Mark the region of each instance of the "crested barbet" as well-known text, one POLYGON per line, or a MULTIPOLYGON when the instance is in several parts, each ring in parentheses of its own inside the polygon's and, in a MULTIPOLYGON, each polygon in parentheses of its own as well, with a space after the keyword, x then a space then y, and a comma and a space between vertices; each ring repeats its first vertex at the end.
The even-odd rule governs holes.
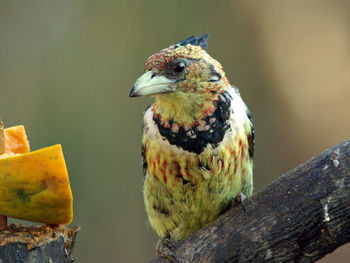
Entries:
POLYGON ((253 189, 253 167, 254 131, 250 113, 237 88, 230 84, 220 63, 213 58, 206 51, 208 34, 197 38, 193 36, 171 45, 148 58, 145 64, 145 72, 135 83, 130 93, 130 97, 150 95, 156 101, 145 110, 142 143, 142 154, 144 174, 144 185, 143 192, 146 209, 150 223, 160 237, 172 240, 178 240, 188 236, 216 218, 229 209, 232 203, 238 196, 251 196, 253 189))

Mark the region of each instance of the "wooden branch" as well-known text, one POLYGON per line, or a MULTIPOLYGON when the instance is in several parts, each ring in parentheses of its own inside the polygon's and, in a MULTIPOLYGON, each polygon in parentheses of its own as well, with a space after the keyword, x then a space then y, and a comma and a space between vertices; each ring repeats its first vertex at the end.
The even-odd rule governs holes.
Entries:
MULTIPOLYGON (((313 262, 323 257, 338 247, 350 241, 350 140, 347 140, 289 171, 280 177, 266 188, 245 202, 247 213, 239 206, 233 208, 213 222, 187 238, 173 243, 174 248, 173 254, 177 261, 183 263, 190 262, 194 263, 199 262, 217 263, 226 262, 313 262)), ((174 260, 160 255, 150 262, 154 263, 177 262, 174 260)))
MULTIPOLYGON (((4 127, 3 123, 0 119, 0 155, 5 153, 5 142, 4 127)), ((0 214, 0 231, 6 229, 7 225, 7 216, 3 215, 0 214)))

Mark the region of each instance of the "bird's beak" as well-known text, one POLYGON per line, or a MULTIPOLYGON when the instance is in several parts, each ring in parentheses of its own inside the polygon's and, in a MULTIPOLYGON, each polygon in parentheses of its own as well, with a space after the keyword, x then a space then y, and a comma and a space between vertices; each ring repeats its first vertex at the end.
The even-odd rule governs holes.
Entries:
POLYGON ((175 82, 175 80, 172 80, 160 75, 153 75, 152 71, 147 71, 149 72, 144 73, 135 83, 129 94, 130 97, 135 97, 147 95, 153 95, 161 93, 165 93, 172 92, 173 90, 173 85, 175 82))

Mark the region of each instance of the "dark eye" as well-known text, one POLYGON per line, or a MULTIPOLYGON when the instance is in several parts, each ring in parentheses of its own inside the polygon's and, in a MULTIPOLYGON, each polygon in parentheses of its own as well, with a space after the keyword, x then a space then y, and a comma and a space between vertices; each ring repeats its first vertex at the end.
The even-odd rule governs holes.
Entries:
POLYGON ((186 66, 186 64, 182 61, 178 61, 180 62, 176 62, 173 66, 173 69, 174 73, 179 73, 183 72, 186 66))

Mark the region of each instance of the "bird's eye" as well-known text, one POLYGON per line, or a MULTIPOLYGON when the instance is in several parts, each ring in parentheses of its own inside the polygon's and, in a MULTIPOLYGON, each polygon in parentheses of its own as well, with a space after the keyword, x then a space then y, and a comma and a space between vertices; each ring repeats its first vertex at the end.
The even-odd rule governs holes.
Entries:
POLYGON ((180 61, 178 62, 173 65, 173 69, 174 73, 179 73, 183 72, 186 66, 186 64, 182 61, 180 61))

